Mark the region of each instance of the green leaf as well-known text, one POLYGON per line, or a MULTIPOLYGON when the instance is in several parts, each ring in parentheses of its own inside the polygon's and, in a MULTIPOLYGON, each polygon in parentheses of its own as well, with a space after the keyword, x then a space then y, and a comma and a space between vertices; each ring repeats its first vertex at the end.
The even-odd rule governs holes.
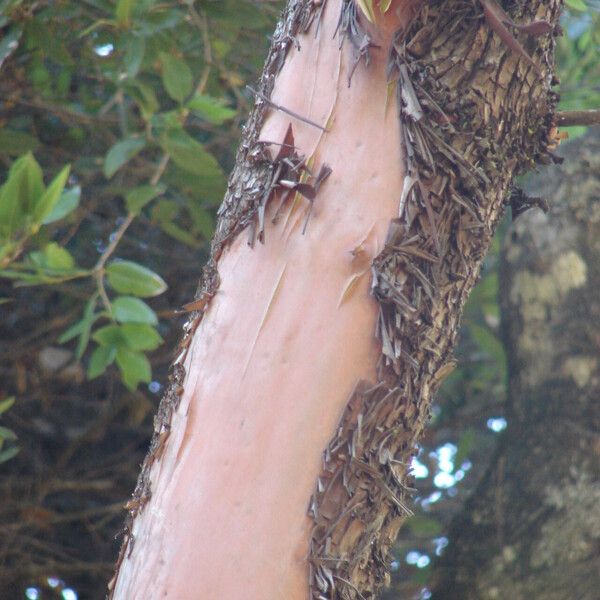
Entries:
POLYGON ((76 349, 75 355, 78 361, 80 360, 84 353, 88 345, 92 327, 95 322, 100 316, 95 314, 95 311, 97 299, 97 295, 94 295, 86 304, 82 320, 80 322, 81 325, 79 335, 79 340, 76 349))
POLYGON ((193 85, 193 75, 188 65, 184 60, 161 51, 159 55, 162 66, 162 81, 166 91, 171 98, 181 104, 192 91, 193 85))
POLYGON ((47 218, 58 203, 62 194, 70 172, 70 165, 67 165, 60 171, 37 201, 33 213, 33 218, 36 223, 41 223, 47 218))
POLYGON ((20 450, 20 448, 16 446, 13 446, 1 451, 0 452, 0 464, 6 462, 15 456, 20 450))
POLYGON ((565 0, 565 3, 567 7, 573 10, 584 11, 588 10, 586 3, 584 0, 565 0))
POLYGON ((112 315, 119 323, 142 323, 150 325, 156 325, 158 321, 156 314, 145 302, 137 298, 129 296, 118 296, 112 303, 112 315))
POLYGON ((0 153, 10 156, 19 156, 27 152, 33 151, 39 147, 40 143, 36 137, 24 132, 4 128, 0 128, 0 153))
POLYGON ((127 193, 125 199, 127 210, 134 215, 138 215, 144 206, 152 200, 165 192, 166 186, 160 184, 156 185, 146 185, 135 188, 127 193))
POLYGON ((0 401, 0 415, 1 415, 6 412, 6 411, 12 407, 15 401, 15 397, 11 396, 2 401, 0 401))
POLYGON ((30 215, 33 208, 44 191, 42 171, 39 165, 31 153, 28 153, 15 161, 9 171, 6 183, 0 189, 0 233, 8 237, 13 234, 25 224, 26 217, 30 215))
POLYGON ((115 360, 117 353, 117 347, 101 345, 93 350, 88 367, 87 374, 88 379, 93 379, 104 373, 109 365, 115 360))
POLYGON ((125 164, 140 152, 146 146, 146 139, 138 137, 131 137, 119 141, 110 148, 105 157, 103 171, 106 178, 110 178, 125 164))
POLYGON ((17 437, 15 433, 11 430, 5 427, 1 426, 0 427, 0 441, 4 440, 8 440, 13 441, 17 439, 17 437))
POLYGON ((170 129, 160 140, 162 146, 165 151, 169 153, 175 164, 184 170, 201 177, 212 177, 222 174, 221 168, 213 155, 206 151, 202 145, 189 135, 182 129, 170 129))
POLYGON ((131 36, 127 39, 124 57, 124 61, 128 77, 133 79, 137 75, 141 66, 144 57, 146 45, 144 38, 137 36, 131 36))
POLYGON ((159 347, 163 340, 156 330, 151 326, 147 324, 135 323, 126 323, 121 326, 121 333, 128 347, 134 350, 153 350, 159 347))
POLYGON ((232 118, 236 115, 236 111, 223 105, 223 103, 218 99, 207 95, 195 94, 187 104, 187 106, 191 111, 207 121, 214 124, 219 125, 232 118))
POLYGON ((167 289, 167 285, 163 279, 157 274, 143 266, 133 262, 124 260, 111 262, 106 269, 107 278, 109 283, 117 292, 142 297, 149 297, 156 296, 162 293, 167 289))
POLYGON ((117 347, 125 346, 125 342, 119 325, 107 325, 95 331, 91 338, 99 344, 104 346, 117 347))
POLYGON ((419 515, 415 515, 407 520, 406 524, 414 535, 421 538, 430 538, 441 534, 443 530, 441 523, 435 519, 419 515))
POLYGON ((151 381, 151 367, 149 362, 145 355, 139 352, 125 348, 118 348, 116 356, 116 361, 122 376, 124 384, 131 390, 135 390, 139 382, 145 382, 147 383, 151 381))
POLYGON ((94 314, 97 298, 95 294, 86 304, 82 319, 78 321, 62 333, 58 340, 61 345, 79 336, 80 338, 76 353, 76 358, 80 359, 87 346, 92 326, 95 321, 100 318, 100 314, 94 314))
POLYGON ((63 191, 54 207, 41 223, 45 224, 49 224, 57 221, 65 217, 74 210, 76 209, 79 203, 81 193, 81 189, 78 185, 68 190, 63 191))
POLYGON ((75 267, 75 263, 74 259, 70 253, 55 242, 51 242, 44 247, 43 252, 43 258, 45 267, 51 270, 62 271, 67 271, 71 270, 75 267))
POLYGON ((119 25, 124 26, 129 24, 131 15, 131 12, 136 0, 118 0, 116 5, 115 12, 115 16, 117 21, 119 25))
POLYGON ((136 79, 127 84, 125 87, 129 94, 137 103, 145 120, 149 120, 152 116, 155 113, 159 110, 160 106, 155 93, 152 87, 142 82, 138 79, 136 79))

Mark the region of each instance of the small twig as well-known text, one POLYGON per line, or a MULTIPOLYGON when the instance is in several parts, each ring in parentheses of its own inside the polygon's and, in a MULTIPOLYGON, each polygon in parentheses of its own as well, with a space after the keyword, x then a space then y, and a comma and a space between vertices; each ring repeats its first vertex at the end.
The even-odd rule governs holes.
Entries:
POLYGON ((556 114, 557 120, 557 124, 564 127, 581 125, 583 126, 600 124, 600 109, 594 109, 592 110, 568 111, 558 111, 556 114))
POLYGON ((198 84, 195 91, 199 94, 203 94, 209 77, 213 62, 212 53, 210 42, 208 22, 204 11, 200 14, 191 3, 186 2, 192 20, 201 33, 203 42, 203 50, 205 65, 198 84))
POLYGON ((164 172, 167 166, 170 159, 170 153, 164 153, 161 159, 158 164, 154 173, 150 180, 150 184, 154 186, 158 183, 164 172))
POLYGON ((264 101, 271 107, 287 114, 305 123, 313 126, 317 128, 322 131, 327 132, 328 130, 324 127, 311 120, 296 113, 284 107, 273 102, 262 93, 254 89, 250 86, 246 86, 247 89, 257 97, 264 101))
POLYGON ((93 270, 93 275, 96 282, 97 288, 103 304, 108 313, 111 314, 111 304, 104 285, 104 267, 108 259, 113 253, 123 236, 135 217, 134 213, 129 213, 112 237, 112 239, 107 247, 100 257, 93 270))
MULTIPOLYGON (((107 261, 114 252, 121 239, 133 221, 136 215, 132 213, 129 213, 112 237, 110 243, 100 257, 93 270, 93 275, 96 281, 98 291, 103 304, 110 315, 111 309, 111 304, 106 291, 104 283, 104 268, 107 261)), ((153 175, 150 180, 150 185, 156 185, 162 176, 167 166, 170 159, 169 153, 164 153, 153 175)))

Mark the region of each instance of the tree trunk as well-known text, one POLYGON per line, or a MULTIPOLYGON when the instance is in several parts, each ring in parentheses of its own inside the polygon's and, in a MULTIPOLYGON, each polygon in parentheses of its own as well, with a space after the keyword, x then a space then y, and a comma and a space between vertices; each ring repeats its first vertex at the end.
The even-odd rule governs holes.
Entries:
MULTIPOLYGON (((274 38, 219 218, 211 253, 174 370, 172 383, 156 418, 155 435, 132 501, 116 578, 109 584, 115 598, 245 598, 250 599, 371 598, 388 578, 388 551, 408 510, 410 460, 427 419, 432 395, 453 364, 451 354, 461 309, 476 279, 514 174, 538 160, 547 161, 555 97, 551 90, 554 35, 547 33, 534 40, 518 34, 533 60, 503 34, 504 41, 489 29, 495 18, 473 1, 393 2, 384 15, 376 3, 371 25, 352 0, 290 0, 274 38)), ((509 3, 517 22, 547 18, 553 29, 559 16, 560 0, 509 3)))
POLYGON ((439 599, 590 600, 597 598, 600 587, 600 449, 598 434, 600 423, 600 362, 598 358, 600 339, 600 244, 600 214, 597 199, 600 188, 600 140, 597 132, 564 148, 567 159, 564 167, 533 179, 531 189, 552 199, 552 209, 547 216, 535 210, 519 219, 510 231, 504 246, 501 291, 502 314, 509 366, 508 430, 487 474, 471 500, 453 524, 447 553, 441 564, 433 598, 439 599))

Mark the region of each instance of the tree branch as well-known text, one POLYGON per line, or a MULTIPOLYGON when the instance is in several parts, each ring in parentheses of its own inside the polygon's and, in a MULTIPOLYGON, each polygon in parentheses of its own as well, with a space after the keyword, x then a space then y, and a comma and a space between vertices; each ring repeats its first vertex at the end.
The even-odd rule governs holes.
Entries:
POLYGON ((600 109, 595 109, 591 110, 569 111, 559 111, 556 113, 557 119, 557 124, 564 127, 568 126, 585 125, 593 125, 600 124, 600 109))

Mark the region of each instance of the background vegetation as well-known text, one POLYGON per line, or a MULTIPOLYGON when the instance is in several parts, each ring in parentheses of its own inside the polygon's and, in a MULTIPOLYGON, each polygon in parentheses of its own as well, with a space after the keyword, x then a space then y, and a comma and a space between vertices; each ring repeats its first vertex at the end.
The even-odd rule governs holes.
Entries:
MULTIPOLYGON (((257 77, 280 6, 277 2, 242 0, 0 0, 0 499, 0 588, 15 598, 102 598, 116 553, 125 500, 131 492, 150 435, 152 420, 182 323, 181 306, 192 299, 242 125, 253 99, 245 86, 257 77)), ((478 480, 506 420, 501 411, 506 375, 504 349, 498 337, 497 242, 464 317, 458 368, 441 391, 432 425, 415 466, 417 512, 398 542, 395 587, 387 597, 428 597, 427 581, 433 558, 444 551, 446 525, 478 480)), ((600 106, 599 1, 568 0, 559 52, 562 106, 570 109, 600 106)))

